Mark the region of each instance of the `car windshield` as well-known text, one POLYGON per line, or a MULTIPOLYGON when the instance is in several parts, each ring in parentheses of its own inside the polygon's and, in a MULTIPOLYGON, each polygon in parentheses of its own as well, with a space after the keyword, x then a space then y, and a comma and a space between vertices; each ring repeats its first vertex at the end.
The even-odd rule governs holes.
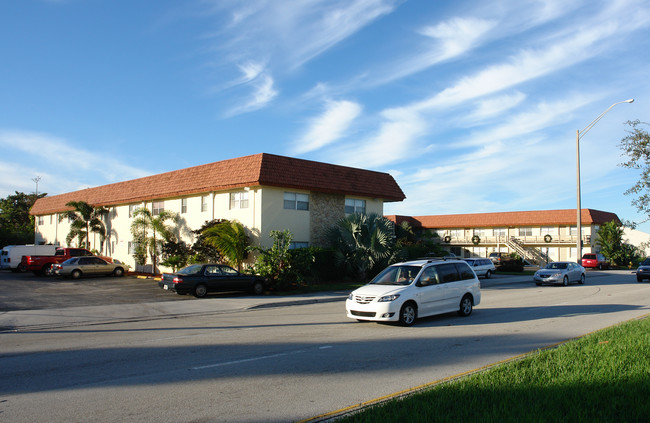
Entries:
POLYGON ((372 280, 369 284, 390 285, 407 285, 411 284, 422 268, 418 266, 390 266, 383 271, 372 280))
POLYGON ((198 264, 194 264, 196 265, 191 265, 182 269, 177 272, 179 274, 186 274, 184 275, 198 273, 202 269, 202 265, 198 264))
POLYGON ((550 263, 544 268, 549 269, 566 269, 567 267, 567 263, 550 263))
POLYGON ((648 258, 647 258, 640 264, 646 266, 650 266, 650 257, 648 258))

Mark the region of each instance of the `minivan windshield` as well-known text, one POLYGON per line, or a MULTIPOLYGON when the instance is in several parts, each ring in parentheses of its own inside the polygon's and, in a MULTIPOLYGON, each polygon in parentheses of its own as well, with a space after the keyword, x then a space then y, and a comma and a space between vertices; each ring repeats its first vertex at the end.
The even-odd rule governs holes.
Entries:
POLYGON ((412 283, 422 268, 419 266, 408 266, 391 266, 387 268, 374 278, 369 284, 390 285, 408 285, 412 283))

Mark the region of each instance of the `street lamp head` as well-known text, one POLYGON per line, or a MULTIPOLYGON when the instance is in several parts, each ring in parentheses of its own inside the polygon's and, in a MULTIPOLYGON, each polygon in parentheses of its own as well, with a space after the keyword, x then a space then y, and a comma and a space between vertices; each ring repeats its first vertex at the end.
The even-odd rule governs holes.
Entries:
POLYGON ((627 103, 633 103, 634 101, 633 97, 632 99, 625 100, 624 102, 627 103))

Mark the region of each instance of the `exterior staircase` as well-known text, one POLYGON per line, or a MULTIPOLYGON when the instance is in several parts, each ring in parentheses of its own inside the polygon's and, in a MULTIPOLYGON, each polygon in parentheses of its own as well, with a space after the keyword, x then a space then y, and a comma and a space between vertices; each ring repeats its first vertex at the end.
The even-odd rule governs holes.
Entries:
POLYGON ((511 237, 505 241, 507 245, 524 259, 532 264, 540 264, 545 263, 549 261, 547 256, 540 249, 532 247, 528 247, 523 244, 523 242, 515 237, 511 237))

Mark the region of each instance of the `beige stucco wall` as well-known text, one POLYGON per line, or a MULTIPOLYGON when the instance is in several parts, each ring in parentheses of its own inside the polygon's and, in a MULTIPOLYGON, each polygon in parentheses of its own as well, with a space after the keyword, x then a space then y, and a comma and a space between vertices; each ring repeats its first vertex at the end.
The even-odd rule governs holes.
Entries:
MULTIPOLYGON (((177 236, 190 245, 195 241, 191 231, 199 228, 206 222, 216 219, 238 220, 248 229, 252 244, 269 249, 273 241, 269 235, 272 230, 288 230, 292 232, 294 242, 303 242, 312 245, 323 245, 323 232, 339 219, 345 216, 345 196, 332 194, 314 193, 308 191, 258 186, 224 192, 199 194, 192 196, 164 199, 164 209, 178 214, 177 236), (284 209, 284 192, 294 192, 309 195, 309 210, 292 210, 284 209), (244 191, 248 192, 248 208, 230 209, 230 193, 244 191), (207 196, 207 210, 201 212, 202 196, 207 196), (187 212, 182 212, 182 198, 187 198, 187 212)), ((107 236, 102 253, 129 264, 135 270, 135 262, 129 251, 129 242, 132 241, 131 228, 133 217, 129 217, 129 205, 134 210, 143 206, 152 211, 152 201, 110 206, 105 221, 107 236)), ((52 224, 49 215, 43 217, 43 224, 36 226, 35 243, 51 243, 65 246, 65 239, 71 227, 65 218, 59 223, 57 215, 52 215, 52 224)), ((379 199, 356 197, 346 197, 366 200, 366 213, 383 214, 383 201, 379 199)), ((100 249, 100 237, 91 233, 91 249, 100 249)))

